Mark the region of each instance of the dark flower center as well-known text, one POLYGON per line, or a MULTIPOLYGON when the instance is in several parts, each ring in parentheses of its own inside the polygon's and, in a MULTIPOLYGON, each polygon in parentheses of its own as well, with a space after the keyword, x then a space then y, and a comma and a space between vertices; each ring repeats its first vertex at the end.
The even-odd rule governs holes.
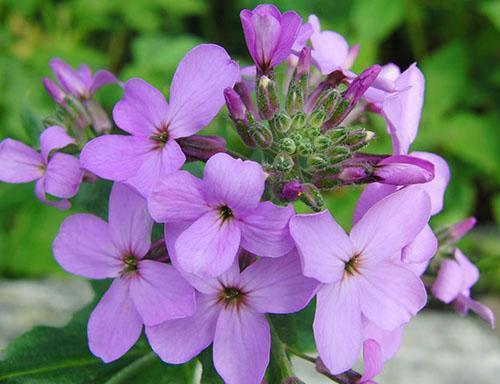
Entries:
POLYGON ((240 290, 239 288, 235 287, 224 287, 223 291, 221 292, 220 299, 225 305, 225 306, 234 305, 238 305, 242 303, 245 297, 245 293, 240 290))
POLYGON ((138 268, 138 259, 133 255, 129 254, 125 256, 122 259, 125 265, 121 272, 122 274, 126 274, 132 272, 136 272, 138 268))
POLYGON ((222 222, 224 222, 233 218, 233 213, 231 209, 226 205, 223 205, 218 208, 220 219, 221 217, 222 222))
POLYGON ((155 134, 150 137, 150 139, 159 143, 161 144, 159 145, 163 145, 168 142, 169 136, 168 128, 166 127, 162 127, 158 129, 155 134))
POLYGON ((354 255, 349 261, 345 263, 345 272, 349 275, 353 275, 359 273, 359 255, 354 255))

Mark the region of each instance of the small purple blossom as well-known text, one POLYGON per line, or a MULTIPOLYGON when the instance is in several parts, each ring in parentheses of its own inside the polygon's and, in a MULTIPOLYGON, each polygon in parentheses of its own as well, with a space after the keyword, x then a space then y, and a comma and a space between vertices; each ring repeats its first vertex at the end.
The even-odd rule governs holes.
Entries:
POLYGON ((215 279, 202 280, 192 276, 188 278, 198 291, 197 296, 198 310, 192 317, 164 322, 158 326, 146 327, 146 334, 154 351, 167 363, 176 364, 187 362, 208 346, 213 343, 213 357, 215 368, 227 384, 260 384, 269 361, 271 339, 269 324, 264 314, 271 313, 285 314, 299 311, 308 304, 318 284, 315 280, 303 277, 299 258, 295 251, 288 255, 277 259, 259 259, 241 272, 236 261, 229 270, 215 279))
POLYGON ((292 207, 280 208, 269 202, 260 202, 264 190, 265 176, 262 166, 252 161, 243 161, 235 159, 226 154, 218 153, 208 160, 205 167, 203 181, 184 171, 179 171, 160 181, 151 194, 147 204, 155 221, 163 223, 188 223, 187 227, 179 237, 175 244, 175 248, 181 268, 187 272, 207 277, 216 277, 228 269, 233 263, 240 247, 259 256, 278 257, 287 254, 294 246, 288 230, 288 222, 294 211, 292 207))
POLYGON ((456 242, 458 241, 469 232, 473 229, 477 222, 476 218, 474 217, 469 217, 453 225, 448 229, 448 233, 451 239, 451 241, 456 242))
POLYGON ((375 168, 374 175, 377 180, 382 183, 401 186, 405 185, 427 183, 434 179, 434 165, 429 161, 414 156, 400 155, 387 157, 378 163, 375 168))
POLYGON ((332 373, 340 373, 352 367, 360 352, 363 341, 362 319, 366 318, 385 330, 394 330, 406 323, 425 305, 427 296, 422 281, 412 272, 400 265, 401 250, 414 239, 428 222, 430 215, 430 199, 426 192, 416 187, 396 192, 374 204, 353 227, 349 237, 327 211, 309 215, 297 215, 290 221, 290 229, 302 259, 304 276, 315 278, 323 283, 318 290, 316 315, 313 326, 316 343, 321 359, 332 373))
POLYGON ((251 11, 246 9, 241 11, 240 16, 248 50, 255 64, 260 72, 264 74, 279 64, 289 56, 299 33, 302 24, 301 17, 296 13, 292 11, 286 12, 282 14, 274 5, 268 4, 261 4, 251 11))
POLYGON ((118 359, 132 347, 140 336, 143 325, 150 326, 162 323, 167 320, 191 316, 195 311, 195 292, 174 267, 147 258, 151 243, 150 239, 153 223, 147 211, 146 201, 131 188, 123 184, 115 183, 110 196, 108 222, 90 214, 78 214, 68 217, 63 223, 53 245, 54 256, 60 265, 68 272, 92 279, 114 278, 113 282, 90 316, 88 327, 89 346, 93 354, 108 362, 118 359))
POLYGON ((186 158, 176 139, 191 136, 206 126, 216 115, 224 103, 223 90, 234 85, 239 73, 239 67, 228 55, 224 49, 216 45, 202 44, 192 49, 181 61, 173 78, 170 90, 170 105, 160 91, 138 78, 127 81, 124 88, 124 97, 114 108, 113 115, 116 125, 132 135, 105 135, 90 141, 83 150, 81 157, 83 167, 103 178, 126 183, 137 189, 145 198, 157 182, 168 174, 181 168, 186 158))
POLYGON ((38 199, 44 203, 64 210, 69 209, 71 205, 68 199, 76 195, 83 176, 83 171, 80 167, 79 160, 74 156, 56 151, 75 143, 74 139, 67 135, 66 131, 61 126, 51 126, 41 133, 40 140, 40 152, 18 141, 7 138, 0 143, 0 181, 11 183, 24 183, 36 181, 35 192, 38 199), (62 199, 57 201, 47 200, 46 194, 62 199))

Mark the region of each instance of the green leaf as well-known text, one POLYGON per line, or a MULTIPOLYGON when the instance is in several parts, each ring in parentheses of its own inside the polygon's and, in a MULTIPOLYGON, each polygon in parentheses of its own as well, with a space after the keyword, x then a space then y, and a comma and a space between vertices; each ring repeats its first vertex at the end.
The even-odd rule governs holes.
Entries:
POLYGON ((376 1, 370 0, 355 0, 351 13, 351 18, 360 38, 364 40, 367 38, 373 42, 378 42, 382 40, 386 37, 404 21, 404 2, 399 0, 380 0, 376 1))
POLYGON ((270 361, 267 369, 266 376, 269 383, 281 383, 285 379, 293 376, 293 372, 290 361, 285 349, 285 345, 276 329, 274 320, 279 318, 272 319, 270 317, 271 339, 271 346, 270 361))
POLYGON ((74 208, 90 213, 94 214, 102 218, 107 219, 108 205, 108 201, 112 186, 112 182, 100 179, 93 183, 82 183, 78 193, 74 200, 74 208))
POLYGON ((21 110, 21 122, 26 133, 29 139, 31 146, 37 148, 39 143, 39 137, 44 129, 43 125, 41 121, 32 111, 26 98, 22 101, 21 110))
POLYGON ((185 384, 193 381, 194 373, 194 363, 176 366, 163 363, 150 349, 145 341, 141 339, 134 348, 118 361, 109 364, 105 364, 89 352, 87 344, 86 327, 88 318, 96 302, 75 314, 70 323, 63 328, 43 327, 38 327, 15 340, 5 350, 5 360, 0 361, 0 383, 11 384, 84 384, 93 383, 116 384, 185 384))
POLYGON ((215 369, 213 362, 213 351, 211 346, 202 351, 198 356, 198 359, 202 366, 202 371, 201 384, 223 384, 222 380, 215 369))
POLYGON ((500 1, 498 0, 494 0, 486 2, 480 4, 479 9, 495 26, 499 31, 500 29, 500 1))

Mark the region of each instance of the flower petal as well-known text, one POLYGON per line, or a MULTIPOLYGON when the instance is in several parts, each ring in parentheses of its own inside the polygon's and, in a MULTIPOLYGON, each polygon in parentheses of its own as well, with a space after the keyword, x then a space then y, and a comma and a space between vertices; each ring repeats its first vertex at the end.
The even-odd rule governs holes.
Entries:
POLYGON ((291 50, 298 36, 302 23, 302 19, 295 11, 287 11, 281 15, 280 22, 280 33, 278 42, 274 50, 270 66, 275 67, 288 57, 291 53, 291 50))
POLYGON ((36 181, 35 188, 35 194, 38 199, 43 203, 47 205, 55 207, 62 211, 67 210, 71 208, 71 204, 68 199, 63 199, 55 200, 53 199, 49 200, 46 195, 47 195, 45 183, 47 178, 43 177, 36 181))
POLYGON ((380 327, 387 330, 393 330, 408 322, 426 303, 427 295, 422 281, 412 272, 403 267, 390 262, 383 261, 375 265, 371 265, 367 268, 361 267, 360 274, 357 280, 360 297, 361 310, 366 317, 380 327))
POLYGON ((94 93, 99 89, 108 84, 115 83, 119 82, 115 75, 110 72, 106 70, 98 70, 93 77, 92 80, 90 88, 90 93, 94 93))
POLYGON ((434 165, 430 162, 413 156, 403 155, 397 155, 386 158, 378 163, 375 170, 374 175, 379 181, 388 184, 402 186, 400 185, 405 185, 427 183, 434 178, 434 165))
POLYGON ((426 192, 416 186, 411 186, 400 190, 375 203, 352 228, 350 235, 355 251, 360 254, 365 263, 375 263, 381 260, 386 260, 400 252, 403 247, 411 242, 424 228, 430 217, 430 199, 426 192))
POLYGON ((442 261, 437 277, 432 286, 432 292, 435 297, 448 304, 456 298, 460 292, 464 283, 464 279, 463 270, 457 262, 449 259, 446 259, 442 261))
POLYGON ((397 186, 390 185, 379 183, 371 183, 366 186, 359 199, 356 205, 353 217, 353 224, 357 223, 371 206, 372 206, 377 202, 387 196, 397 191, 397 186))
POLYGON ((167 119, 169 126, 169 131, 174 138, 191 136, 206 126, 216 115, 224 104, 223 90, 234 85, 239 75, 239 65, 233 61, 222 47, 212 44, 201 44, 190 50, 180 62, 172 81, 170 89, 170 106, 167 119))
POLYGON ((456 260, 460 266, 462 270, 463 274, 463 283, 462 290, 467 290, 471 288, 479 279, 480 275, 479 269, 466 257, 460 249, 456 248, 454 254, 456 260))
POLYGON ((362 343, 362 332, 361 313, 357 288, 352 279, 345 279, 340 282, 332 284, 325 284, 318 290, 317 299, 316 312, 313 327, 317 348, 322 361, 333 374, 341 373, 351 368, 354 364, 359 355, 362 343))
POLYGON ((265 176, 262 167, 257 163, 253 161, 243 161, 239 159, 235 159, 228 155, 223 153, 219 153, 211 157, 207 162, 204 171, 204 193, 207 203, 213 207, 217 206, 226 205, 232 210, 237 218, 242 218, 250 213, 257 208, 264 190, 265 176))
POLYGON ((337 224, 328 211, 324 211, 316 214, 303 214, 297 215, 290 220, 290 231, 302 259, 302 264, 304 275, 312 277, 324 283, 335 282, 341 279, 344 273, 345 266, 345 262, 349 260, 353 254, 352 247, 349 238, 340 226, 337 224))
POLYGON ((50 66, 57 80, 61 86, 66 92, 78 97, 82 97, 86 95, 88 90, 87 86, 83 80, 73 68, 66 63, 60 59, 55 58, 50 61, 50 66))
POLYGON ((180 235, 175 244, 175 248, 178 262, 182 269, 187 272, 195 274, 201 277, 216 277, 225 271, 233 264, 239 247, 241 234, 239 226, 234 220, 230 220, 223 223, 217 211, 210 211, 202 216, 180 235))
POLYGON ((67 134, 65 128, 58 126, 51 126, 44 130, 40 136, 40 143, 41 153, 46 163, 47 162, 51 151, 63 148, 71 144, 76 144, 75 140, 67 134))
POLYGON ((124 86, 124 96, 115 106, 113 110, 113 118, 118 127, 127 132, 136 136, 149 137, 155 134, 156 130, 165 126, 168 107, 168 105, 162 93, 154 87, 143 80, 138 78, 134 78, 127 81, 124 86))
POLYGON ((165 321, 190 316, 194 314, 196 307, 194 290, 182 276, 173 267, 160 262, 149 260, 141 260, 138 264, 137 276, 130 276, 130 293, 136 308, 146 326, 152 326, 157 325, 165 321))
POLYGON ((253 384, 260 383, 264 376, 269 361, 271 341, 269 324, 265 316, 246 308, 239 309, 235 306, 231 306, 220 313, 217 323, 213 346, 213 359, 216 370, 227 384, 253 384))
POLYGON ((403 335, 403 327, 396 328, 395 330, 388 331, 381 328, 376 325, 371 321, 365 320, 363 330, 364 341, 370 339, 375 340, 381 349, 382 359, 384 362, 392 358, 396 354, 400 347, 403 335))
POLYGON ((313 47, 311 54, 314 62, 322 74, 326 75, 339 68, 342 68, 347 58, 349 50, 348 43, 342 35, 333 31, 324 31, 315 33, 311 36, 311 40, 313 47))
POLYGON ((276 259, 264 258, 258 260, 245 269, 241 274, 240 282, 242 289, 246 292, 248 300, 248 304, 261 313, 289 313, 299 311, 307 305, 313 295, 318 284, 316 280, 307 278, 303 276, 301 268, 300 259, 295 250, 288 255, 276 259))
POLYGON ((171 174, 165 178, 161 178, 149 197, 148 202, 148 208, 156 222, 166 223, 197 219, 209 210, 208 206, 203 195, 203 185, 202 181, 186 171, 179 171, 171 174))
POLYGON ((142 321, 131 300, 127 284, 121 279, 115 279, 92 313, 89 320, 88 327, 89 348, 93 354, 99 357, 106 363, 116 360, 126 353, 136 342, 140 337, 142 330, 142 321))
POLYGON ((371 339, 366 339, 363 344, 363 361, 364 369, 363 374, 359 382, 361 383, 365 383, 372 379, 379 374, 382 370, 383 365, 381 349, 379 345, 375 340, 371 339))
POLYGON ((123 264, 119 252, 112 243, 110 234, 108 224, 98 217, 88 214, 76 214, 65 219, 60 228, 59 232, 54 241, 53 246, 54 257, 61 266, 68 272, 89 278, 100 279, 117 276, 122 268, 123 264))
POLYGON ((477 314, 480 318, 488 324, 494 329, 495 327, 495 316, 493 312, 490 308, 483 304, 463 294, 459 294, 455 301, 453 302, 453 306, 460 314, 466 315, 470 309, 477 314))
POLYGON ((109 200, 109 227, 110 235, 115 245, 120 251, 122 255, 131 254, 138 258, 142 258, 149 250, 151 243, 151 234, 153 222, 148 212, 146 200, 130 187, 120 183, 114 183, 109 200))
POLYGON ((424 228, 416 237, 412 242, 403 248, 402 254, 401 258, 403 262, 408 263, 417 263, 417 264, 425 262, 429 260, 436 254, 439 245, 438 240, 434 233, 429 225, 426 225, 424 228))
POLYGON ((242 233, 241 246, 248 251, 260 256, 275 257, 283 256, 291 250, 294 246, 293 240, 290 235, 288 223, 294 213, 293 206, 283 207, 278 207, 270 202, 261 202, 255 211, 241 220, 240 225, 242 233))
POLYGON ((214 337, 217 319, 220 312, 221 307, 215 303, 211 297, 197 293, 197 309, 195 314, 189 317, 166 321, 156 326, 150 327, 146 327, 146 335, 151 346, 155 353, 159 355, 162 360, 171 364, 181 364, 190 360, 211 344, 214 337))
POLYGON ((55 153, 48 162, 45 178, 45 189, 47 193, 60 198, 70 198, 76 195, 83 177, 84 172, 81 168, 79 160, 75 157, 71 155, 63 153, 55 153))
POLYGON ((10 139, 5 139, 0 144, 0 181, 11 183, 21 183, 30 182, 41 178, 44 174, 44 163, 43 158, 40 154, 30 147, 18 141, 10 139))

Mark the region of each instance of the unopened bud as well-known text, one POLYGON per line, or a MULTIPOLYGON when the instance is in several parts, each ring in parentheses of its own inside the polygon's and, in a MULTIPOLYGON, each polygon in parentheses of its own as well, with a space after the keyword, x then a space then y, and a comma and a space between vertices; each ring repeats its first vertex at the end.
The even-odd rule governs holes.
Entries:
POLYGON ((356 130, 352 130, 349 134, 346 140, 346 144, 349 145, 352 151, 356 151, 366 146, 369 142, 375 138, 375 133, 364 129, 358 129, 356 130))
POLYGON ((344 146, 336 146, 331 149, 328 153, 331 162, 334 163, 338 163, 343 161, 349 158, 352 154, 349 148, 344 146))
POLYGON ((337 177, 344 182, 346 184, 351 184, 355 183, 360 182, 368 177, 368 175, 366 171, 363 167, 348 167, 344 169, 343 169, 341 173, 337 177))
POLYGON ((324 200, 318 188, 312 184, 308 183, 303 185, 303 191, 300 197, 301 201, 302 201, 314 211, 317 212, 321 211, 324 207, 324 200))
POLYGON ((334 175, 340 172, 340 171, 337 167, 333 172, 328 169, 321 173, 327 174, 328 175, 323 175, 319 177, 315 177, 314 181, 313 181, 316 186, 321 190, 331 190, 340 186, 343 183, 334 175))
POLYGON ((286 98, 286 108, 287 112, 291 115, 298 111, 302 111, 304 104, 304 89, 303 85, 300 80, 292 79, 289 86, 286 98))
POLYGON ((231 119, 236 122, 239 121, 246 121, 246 108, 240 96, 234 89, 230 88, 226 88, 224 91, 224 95, 226 103, 231 119))
POLYGON ((50 78, 46 77, 44 78, 43 78, 42 82, 47 92, 56 103, 62 106, 64 106, 66 102, 66 96, 65 92, 54 83, 50 78))
POLYGON ((304 138, 302 134, 297 132, 295 132, 291 134, 290 137, 295 143, 297 146, 304 138))
POLYGON ((321 128, 327 116, 325 110, 322 108, 313 111, 308 120, 308 124, 313 127, 317 128, 321 128))
POLYGON ((295 113, 295 114, 292 119, 291 126, 294 130, 301 130, 305 125, 306 121, 306 117, 305 113, 300 111, 300 112, 295 113))
POLYGON ((279 171, 282 172, 288 172, 293 169, 294 165, 294 162, 292 158, 288 153, 284 152, 279 152, 275 157, 273 163, 274 168, 279 171))
POLYGON ((296 145, 294 140, 290 138, 284 138, 280 141, 279 146, 280 150, 281 150, 289 154, 291 154, 295 153, 296 149, 296 145))
POLYGON ((297 200, 303 192, 303 188, 300 182, 296 180, 288 181, 280 184, 281 190, 277 193, 277 197, 282 200, 290 202, 297 200))
POLYGON ((459 240, 472 229, 475 225, 477 221, 475 217, 470 217, 466 219, 456 224, 455 224, 448 229, 448 232, 449 236, 453 242, 455 242, 459 240))
POLYGON ((300 155, 304 156, 308 156, 314 153, 314 147, 310 141, 306 139, 303 139, 297 146, 297 151, 300 155))
POLYGON ((325 92, 324 96, 322 96, 320 101, 319 102, 319 106, 324 109, 327 113, 327 114, 331 114, 334 112, 341 101, 342 100, 342 96, 339 90, 335 88, 330 88, 325 92))
POLYGON ((313 155, 312 155, 307 158, 307 162, 308 166, 314 169, 318 170, 322 170, 329 166, 329 157, 323 154, 315 154, 313 155))
POLYGON ((226 141, 221 136, 214 136, 192 135, 192 136, 176 139, 189 161, 190 160, 195 160, 206 161, 215 154, 221 152, 225 152, 226 148, 226 141))
POLYGON ((112 128, 112 124, 109 118, 107 113, 103 110, 102 106, 96 101, 92 99, 84 100, 84 104, 87 110, 90 117, 91 123, 93 127, 95 132, 100 133, 105 133, 110 132, 112 128))
POLYGON ((268 120, 272 119, 276 113, 279 109, 279 100, 277 92, 276 82, 267 76, 264 75, 259 78, 258 82, 257 91, 257 101, 259 112, 262 118, 268 120))
POLYGON ((274 127, 280 132, 285 133, 290 129, 291 123, 291 118, 285 113, 280 113, 276 114, 273 120, 274 127))
POLYGON ((261 122, 257 122, 249 128, 249 132, 250 136, 260 148, 268 148, 272 146, 273 142, 273 135, 270 129, 266 125, 261 122))
POLYGON ((318 127, 307 127, 307 128, 304 132, 305 136, 313 140, 321 134, 321 129, 318 127))
POLYGON ((307 74, 309 70, 311 63, 311 50, 309 47, 305 46, 300 53, 296 70, 296 77, 299 78, 305 74, 307 74))
POLYGON ((319 135, 313 141, 315 149, 318 151, 323 151, 327 150, 330 146, 331 144, 331 140, 328 136, 320 135, 319 135))
POLYGON ((332 113, 330 118, 327 123, 329 127, 338 125, 341 121, 343 121, 349 107, 349 101, 345 99, 341 99, 335 106, 332 113))

